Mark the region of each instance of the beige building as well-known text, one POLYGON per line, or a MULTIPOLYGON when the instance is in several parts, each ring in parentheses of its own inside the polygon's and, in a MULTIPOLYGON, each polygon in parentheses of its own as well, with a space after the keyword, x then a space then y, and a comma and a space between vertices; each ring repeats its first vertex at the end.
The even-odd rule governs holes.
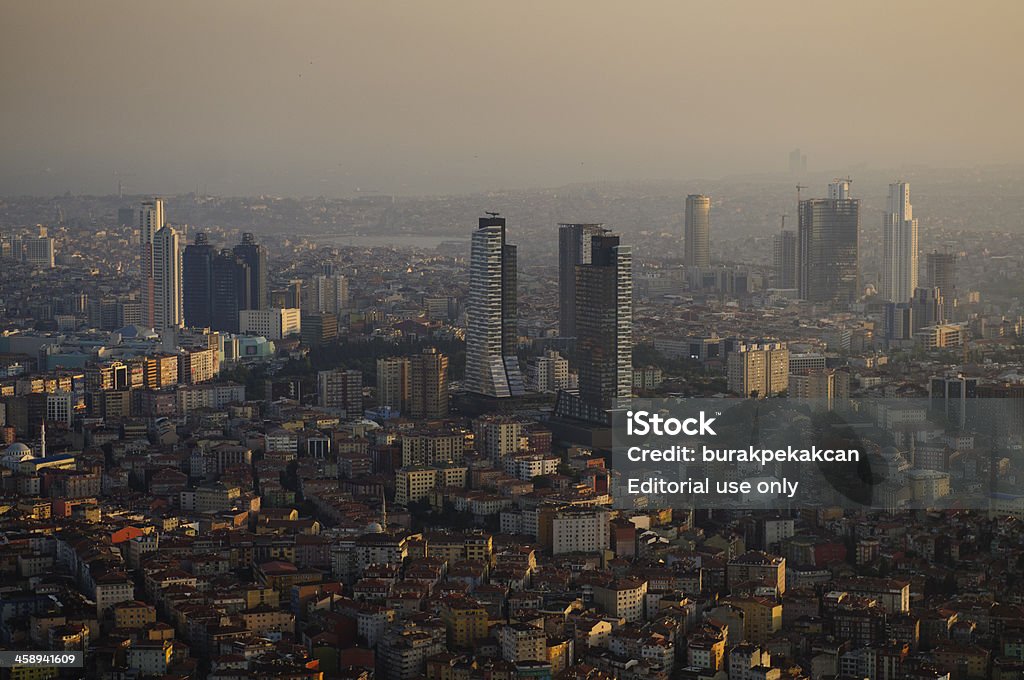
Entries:
POLYGON ((632 579, 617 579, 606 585, 594 585, 594 603, 609 615, 625 619, 629 623, 643 620, 645 614, 644 609, 644 602, 648 587, 647 581, 632 579))
POLYGON ((762 343, 740 344, 729 356, 727 362, 728 387, 730 391, 742 396, 755 395, 760 398, 777 395, 787 390, 789 382, 789 351, 785 343, 775 342, 773 343, 762 343))
POLYGON ((433 348, 427 348, 419 355, 409 359, 409 376, 410 380, 408 414, 411 418, 422 419, 446 418, 449 411, 448 367, 448 357, 433 348))
POLYGON ((731 560, 727 563, 727 582, 730 589, 742 584, 747 584, 766 587, 775 589, 780 595, 785 592, 786 584, 786 562, 785 558, 758 551, 750 551, 731 560))
POLYGON ((239 327, 240 333, 261 336, 270 340, 278 340, 292 336, 297 336, 301 334, 301 310, 297 308, 270 308, 268 309, 245 309, 239 311, 239 327))
POLYGON ((387 407, 404 414, 409 404, 410 388, 410 359, 403 357, 378 358, 376 366, 376 382, 377 404, 381 407, 387 407))
POLYGON ((467 469, 464 465, 442 464, 431 466, 419 466, 399 469, 395 474, 396 485, 395 502, 400 505, 407 505, 408 503, 425 499, 434 488, 456 487, 465 488, 467 478, 467 469))

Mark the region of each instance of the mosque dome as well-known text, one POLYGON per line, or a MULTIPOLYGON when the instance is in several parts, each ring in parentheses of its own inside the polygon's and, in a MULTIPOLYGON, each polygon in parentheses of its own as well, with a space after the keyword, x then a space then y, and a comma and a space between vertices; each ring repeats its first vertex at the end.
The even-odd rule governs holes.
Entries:
POLYGON ((5 449, 0 460, 0 464, 12 470, 17 469, 18 465, 24 461, 31 460, 36 457, 28 446, 19 442, 12 444, 5 449))
POLYGON ((17 442, 8 446, 4 451, 4 456, 23 456, 27 454, 31 456, 32 452, 30 448, 25 443, 17 442))

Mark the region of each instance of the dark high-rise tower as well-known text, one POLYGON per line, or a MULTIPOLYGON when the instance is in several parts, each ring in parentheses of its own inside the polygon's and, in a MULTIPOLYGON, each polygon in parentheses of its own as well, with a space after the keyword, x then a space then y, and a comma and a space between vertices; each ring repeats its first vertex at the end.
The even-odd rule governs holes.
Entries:
POLYGON ((264 309, 268 307, 268 292, 266 258, 266 251, 261 245, 257 244, 253 233, 245 232, 242 236, 242 242, 234 247, 233 252, 244 260, 248 266, 248 304, 247 309, 264 309))
POLYGON ((579 356, 579 394, 560 393, 556 410, 558 415, 605 425, 610 424, 609 410, 621 407, 632 395, 632 259, 630 247, 620 245, 620 236, 607 233, 592 236, 591 263, 576 265, 577 345, 579 356))
POLYGON ((684 264, 688 266, 710 267, 710 197, 703 195, 691 194, 686 197, 685 217, 684 264))
POLYGON ((849 180, 837 180, 829 186, 829 199, 803 199, 799 205, 798 246, 798 285, 800 297, 805 300, 849 305, 859 297, 859 200, 850 198, 849 180))
POLYGON ((185 247, 183 254, 183 309, 185 325, 198 328, 209 327, 212 322, 212 267, 215 251, 208 241, 207 233, 202 232, 196 234, 195 243, 185 247))
POLYGON ((775 272, 774 287, 784 289, 792 289, 797 287, 797 234, 791 230, 783 230, 774 238, 774 266, 775 272))
POLYGON ((591 237, 605 232, 603 225, 594 223, 584 224, 572 224, 564 223, 559 225, 559 332, 562 337, 576 337, 575 269, 577 265, 591 263, 591 237))
POLYGON ((951 319, 957 318, 956 312, 958 304, 957 287, 957 257, 955 253, 934 251, 926 255, 926 282, 929 287, 939 289, 943 300, 945 319, 951 319))
POLYGON ((211 272, 212 292, 210 329, 235 333, 239 333, 239 311, 243 309, 252 309, 249 295, 249 286, 251 275, 248 263, 241 257, 226 249, 213 258, 211 272))
POLYGON ((520 395, 525 391, 518 364, 517 349, 517 298, 516 247, 505 243, 505 219, 492 214, 488 217, 479 219, 479 225, 472 237, 470 265, 470 283, 467 307, 466 364, 464 383, 467 391, 493 397, 506 397, 520 395))

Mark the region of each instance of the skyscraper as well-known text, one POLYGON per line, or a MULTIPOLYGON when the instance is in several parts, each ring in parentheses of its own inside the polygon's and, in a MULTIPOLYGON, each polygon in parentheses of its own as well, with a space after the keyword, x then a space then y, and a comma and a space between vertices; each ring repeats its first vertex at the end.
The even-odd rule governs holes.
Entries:
POLYGON ((686 197, 685 219, 684 262, 687 266, 710 267, 710 197, 705 195, 691 194, 686 197))
POLYGON ((154 329, 161 330, 182 327, 182 262, 179 235, 171 226, 165 225, 153 236, 152 251, 154 289, 154 329))
POLYGON ((911 302, 912 316, 912 329, 915 334, 921 329, 945 323, 946 319, 941 288, 921 288, 915 289, 911 302))
POLYGON ((249 268, 244 259, 225 249, 213 258, 211 269, 211 316, 210 329, 238 334, 240 327, 240 310, 251 308, 249 297, 249 268))
POLYGON ((926 255, 926 282, 929 287, 939 289, 943 300, 945 319, 956 319, 956 309, 958 305, 957 292, 957 257, 955 253, 934 251, 926 255))
POLYGON ((807 168, 807 156, 801 152, 801 148, 796 148, 789 153, 789 169, 791 174, 797 174, 806 172, 807 168))
POLYGON ((470 283, 467 306, 466 365, 464 384, 468 392, 494 397, 506 397, 522 395, 525 391, 516 353, 517 345, 517 308, 516 247, 505 243, 506 220, 493 214, 479 220, 479 227, 472 235, 470 266, 470 283))
POLYGON ((791 230, 784 230, 774 237, 773 250, 775 275, 774 286, 781 289, 792 289, 797 287, 797 234, 791 230))
POLYGON ((593 237, 591 263, 577 267, 578 334, 581 353, 586 359, 580 364, 579 373, 580 398, 586 403, 604 410, 618 407, 622 400, 630 398, 632 391, 632 256, 630 247, 620 245, 620 236, 607 234, 593 237))
POLYGON ((140 244, 140 270, 141 292, 143 315, 143 324, 149 327, 156 327, 155 304, 155 286, 153 252, 153 242, 156 234, 165 224, 164 201, 160 198, 154 198, 143 202, 138 214, 138 221, 140 244))
POLYGON ((919 259, 918 254, 918 221, 913 217, 909 186, 906 182, 890 183, 888 209, 883 218, 883 234, 882 275, 879 290, 880 295, 886 300, 894 302, 906 302, 913 296, 918 284, 919 259))
POLYGON ((576 266, 577 347, 580 358, 578 396, 565 392, 560 393, 556 410, 559 415, 605 425, 610 424, 609 410, 619 408, 632 395, 632 257, 630 247, 620 245, 620 236, 606 233, 592 236, 591 263, 576 266))
POLYGON ((212 320, 213 274, 212 270, 215 251, 208 241, 207 233, 200 232, 196 234, 195 243, 185 247, 183 254, 183 313, 186 326, 200 328, 211 326, 212 320))
POLYGON ((243 259, 248 266, 248 308, 255 309, 264 309, 268 307, 268 292, 266 258, 266 251, 261 245, 256 243, 254 233, 244 232, 241 243, 235 246, 233 250, 235 254, 243 259))
POLYGON ((849 304, 856 300, 859 294, 859 200, 850 198, 849 180, 835 180, 829 187, 829 199, 804 199, 799 203, 798 245, 798 286, 800 298, 810 301, 849 304))
POLYGON ((561 223, 559 227, 559 332, 562 337, 576 337, 575 269, 577 265, 591 263, 591 238, 606 231, 600 223, 578 224, 561 223))

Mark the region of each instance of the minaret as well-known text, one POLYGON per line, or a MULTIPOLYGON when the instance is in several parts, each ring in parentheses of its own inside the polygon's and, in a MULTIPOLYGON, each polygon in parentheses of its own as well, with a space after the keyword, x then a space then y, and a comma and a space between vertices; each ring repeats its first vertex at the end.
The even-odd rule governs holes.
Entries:
POLYGON ((386 495, 386 492, 382 490, 382 502, 381 525, 383 530, 386 534, 388 525, 387 522, 386 495))
POLYGON ((41 428, 40 453, 39 457, 44 458, 46 457, 46 441, 45 420, 42 421, 41 428))

